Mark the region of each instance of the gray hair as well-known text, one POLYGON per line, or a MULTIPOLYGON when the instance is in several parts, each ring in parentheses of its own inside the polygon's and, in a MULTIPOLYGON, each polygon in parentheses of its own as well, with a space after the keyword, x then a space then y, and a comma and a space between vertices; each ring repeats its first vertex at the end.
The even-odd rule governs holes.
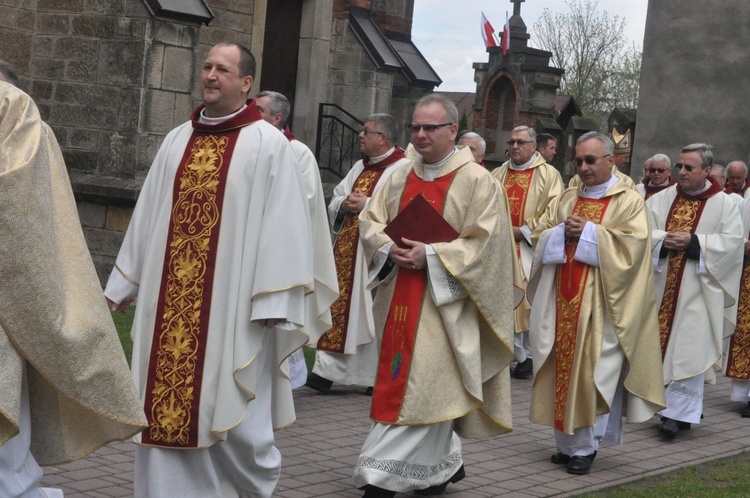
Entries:
POLYGON ((726 178, 727 176, 727 171, 725 166, 717 164, 716 164, 712 166, 712 172, 716 171, 717 173, 718 171, 718 176, 722 178, 726 178))
POLYGON ((601 142, 604 147, 607 154, 612 155, 614 154, 614 145, 612 141, 608 136, 595 131, 591 131, 584 134, 578 139, 576 143, 576 148, 584 142, 593 139, 595 139, 601 142))
POLYGON ((702 168, 711 167, 713 163, 713 153, 711 152, 712 146, 708 144, 702 143, 696 143, 685 146, 680 153, 699 152, 701 155, 702 168))
POLYGON ((8 83, 17 87, 19 86, 19 80, 15 69, 13 65, 8 62, 4 60, 0 59, 0 81, 4 81, 8 83))
POLYGON ((474 132, 468 132, 461 136, 460 141, 464 139, 477 139, 477 146, 479 153, 484 154, 486 150, 486 141, 478 134, 474 132))
POLYGON ((388 143, 392 145, 395 144, 398 136, 398 126, 395 119, 391 115, 383 113, 376 113, 367 117, 366 122, 373 122, 379 124, 386 136, 388 143))
POLYGON ((738 161, 733 161, 728 164, 727 167, 727 168, 732 165, 734 164, 738 164, 742 166, 745 172, 745 177, 747 177, 748 173, 748 167, 746 163, 742 161, 736 160, 738 161))
POLYGON ((658 153, 657 153, 648 160, 647 162, 652 163, 659 163, 666 164, 668 168, 671 168, 672 164, 670 159, 666 154, 658 153))
POLYGON ((536 132, 531 128, 527 126, 518 126, 513 129, 511 133, 513 134, 521 132, 525 132, 524 131, 528 133, 530 137, 530 141, 535 142, 536 142, 536 132))
POLYGON ((453 124, 458 124, 459 118, 457 109, 454 103, 444 96, 433 93, 424 96, 418 100, 415 106, 415 109, 433 103, 439 103, 444 109, 452 125, 453 124))
POLYGON ((289 100, 281 93, 273 91, 261 91, 255 98, 267 97, 269 98, 268 109, 273 115, 280 114, 282 115, 282 120, 280 124, 282 128, 285 126, 291 111, 289 100))

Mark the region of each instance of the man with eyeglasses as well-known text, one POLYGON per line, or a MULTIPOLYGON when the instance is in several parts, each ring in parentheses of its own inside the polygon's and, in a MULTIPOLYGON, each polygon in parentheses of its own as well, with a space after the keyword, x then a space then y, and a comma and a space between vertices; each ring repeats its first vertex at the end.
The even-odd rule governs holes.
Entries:
POLYGON ((459 113, 452 102, 433 93, 418 101, 411 120, 411 142, 422 157, 395 171, 360 215, 361 238, 369 268, 370 286, 377 286, 374 313, 381 349, 370 417, 374 420, 354 471, 356 485, 365 491, 364 497, 392 497, 398 492, 414 492, 421 495, 442 494, 448 485, 465 478, 459 435, 472 438, 489 437, 511 430, 509 365, 512 359, 512 249, 510 225, 499 186, 485 169, 474 162, 470 149, 454 147, 459 113), (406 236, 431 216, 432 221, 428 230, 444 242, 421 243, 406 236), (397 224, 404 228, 394 241, 389 235, 397 224), (409 214, 421 204, 423 214, 416 218, 409 214))
POLYGON ((328 211, 333 232, 336 236, 334 255, 340 295, 331 307, 332 321, 331 329, 322 336, 315 346, 317 350, 314 366, 306 385, 322 393, 328 393, 333 384, 366 386, 371 394, 377 368, 378 348, 372 311, 372 293, 366 289, 367 267, 363 249, 359 237, 359 214, 367 205, 374 194, 397 169, 408 162, 403 151, 395 142, 399 132, 395 118, 387 114, 373 114, 367 118, 363 130, 359 133, 360 149, 364 157, 355 163, 344 179, 335 187, 328 211))
POLYGON ((605 135, 591 131, 580 137, 576 145, 575 160, 581 183, 576 189, 568 189, 555 199, 541 218, 533 235, 536 249, 528 291, 532 304, 530 336, 536 369, 530 411, 530 421, 553 427, 557 451, 551 458, 552 463, 565 465, 569 474, 588 474, 601 444, 622 444, 622 416, 629 422, 643 422, 664 406, 664 390, 660 380, 661 365, 658 350, 658 329, 653 288, 653 273, 649 252, 651 244, 649 218, 643 199, 613 173, 613 142, 605 135))
POLYGON ((733 192, 727 192, 726 186, 727 182, 727 169, 724 165, 713 164, 708 179, 716 182, 723 190, 723 191, 729 195, 730 199, 737 203, 739 208, 742 209, 744 198, 733 192))
POLYGON ((638 184, 636 188, 638 192, 646 200, 655 194, 667 188, 675 183, 671 176, 671 161, 669 157, 664 154, 656 154, 647 160, 644 164, 644 178, 642 182, 638 184))
POLYGON ((735 193, 742 197, 744 197, 750 183, 747 178, 748 174, 748 166, 742 161, 732 161, 727 166, 727 181, 728 185, 725 191, 728 193, 735 193))
POLYGON ((703 383, 715 381, 714 365, 721 359, 723 341, 734 331, 740 275, 745 238, 739 208, 722 190, 718 183, 708 179, 714 159, 710 145, 698 143, 684 147, 676 164, 678 184, 655 195, 647 201, 652 220, 652 240, 659 327, 667 408, 659 413, 663 419, 658 432, 667 440, 673 439, 681 432, 700 422, 703 412, 703 383))
MULTIPOLYGON (((508 142, 511 159, 491 173, 504 187, 508 197, 513 234, 516 244, 516 254, 523 272, 522 284, 525 289, 530 271, 533 254, 530 236, 549 203, 563 191, 563 182, 559 173, 536 149, 536 132, 528 126, 519 126, 514 129, 508 142)), ((522 303, 514 312, 515 329, 514 346, 514 353, 517 364, 511 375, 518 379, 527 379, 533 375, 533 367, 529 337, 529 318, 531 306, 525 298, 522 303)))

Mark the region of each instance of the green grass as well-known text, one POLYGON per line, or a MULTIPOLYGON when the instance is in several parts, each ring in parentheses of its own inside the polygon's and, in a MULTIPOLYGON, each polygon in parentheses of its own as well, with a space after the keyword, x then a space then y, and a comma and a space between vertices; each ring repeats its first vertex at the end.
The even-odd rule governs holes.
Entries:
POLYGON ((116 327, 128 364, 131 362, 132 350, 133 343, 130 336, 130 332, 132 325, 135 307, 131 306, 129 310, 124 314, 117 312, 112 312, 112 317, 116 327))
POLYGON ((581 495, 586 497, 629 498, 644 498, 648 497, 671 498, 694 497, 698 498, 709 497, 725 497, 750 496, 750 453, 743 453, 732 457, 686 468, 601 492, 581 495))

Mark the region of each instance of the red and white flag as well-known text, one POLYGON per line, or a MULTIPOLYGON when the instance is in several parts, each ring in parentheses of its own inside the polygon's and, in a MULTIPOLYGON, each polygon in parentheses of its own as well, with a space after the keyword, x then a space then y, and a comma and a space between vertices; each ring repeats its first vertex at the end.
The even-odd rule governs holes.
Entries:
POLYGON ((509 49, 510 43, 510 37, 509 39, 510 32, 510 28, 508 14, 506 10, 506 21, 502 35, 502 47, 503 55, 507 55, 509 49))
POLYGON ((496 36, 494 32, 494 29, 482 11, 481 16, 481 31, 483 40, 486 48, 498 46, 498 41, 496 36))

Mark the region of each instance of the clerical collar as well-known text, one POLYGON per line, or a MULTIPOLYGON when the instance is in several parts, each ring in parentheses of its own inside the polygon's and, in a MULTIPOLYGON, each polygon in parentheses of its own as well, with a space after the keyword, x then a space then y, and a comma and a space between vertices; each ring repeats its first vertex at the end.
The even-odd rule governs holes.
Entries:
POLYGON ((211 117, 205 116, 205 107, 200 112, 199 119, 198 121, 203 124, 212 125, 217 125, 223 122, 236 116, 244 110, 247 106, 247 103, 235 112, 225 116, 219 117, 211 117))
POLYGON ((369 158, 369 163, 374 164, 374 163, 378 163, 380 162, 391 155, 395 150, 395 146, 390 149, 384 154, 380 156, 372 157, 369 158))
POLYGON ((704 192, 710 188, 712 184, 708 181, 706 181, 703 187, 703 188, 697 190, 691 191, 687 190, 683 190, 685 194, 689 195, 690 196, 696 196, 704 192))
POLYGON ((530 159, 530 160, 520 165, 515 165, 512 160, 509 161, 510 165, 510 168, 516 170, 523 170, 528 169, 531 165, 536 159, 538 152, 535 152, 530 159))
POLYGON ((582 192, 584 198, 598 199, 602 198, 609 189, 620 180, 613 173, 608 181, 598 185, 590 186, 583 186, 582 192))
POLYGON ((668 177, 666 181, 661 184, 655 184, 651 183, 650 186, 654 187, 658 187, 669 186, 670 184, 670 178, 668 177))
POLYGON ((426 170, 439 170, 458 150, 455 146, 452 151, 442 160, 432 164, 424 162, 424 157, 422 160, 423 165, 426 170))

